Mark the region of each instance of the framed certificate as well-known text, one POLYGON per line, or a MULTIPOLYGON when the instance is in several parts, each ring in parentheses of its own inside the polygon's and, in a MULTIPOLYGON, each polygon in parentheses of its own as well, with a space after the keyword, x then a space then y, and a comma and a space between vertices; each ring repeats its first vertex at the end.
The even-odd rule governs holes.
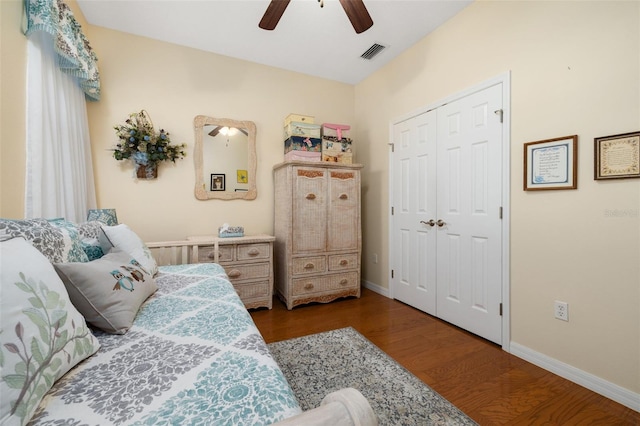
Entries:
POLYGON ((524 145, 524 191, 540 190, 577 189, 577 161, 578 139, 577 134, 558 138, 526 143, 524 145))
POLYGON ((594 138, 594 180, 608 179, 635 178, 640 177, 640 132, 622 134, 603 137, 594 138))

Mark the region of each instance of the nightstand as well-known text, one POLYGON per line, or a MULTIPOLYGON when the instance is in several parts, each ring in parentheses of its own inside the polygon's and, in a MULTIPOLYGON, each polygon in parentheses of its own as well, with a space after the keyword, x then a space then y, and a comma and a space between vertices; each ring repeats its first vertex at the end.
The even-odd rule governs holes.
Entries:
POLYGON ((197 243, 193 250, 193 261, 199 263, 217 263, 223 266, 233 285, 247 309, 262 307, 272 308, 272 299, 274 282, 273 263, 273 245, 276 237, 268 235, 249 235, 241 237, 222 238, 214 236, 193 236, 187 237, 187 241, 192 241, 197 243))

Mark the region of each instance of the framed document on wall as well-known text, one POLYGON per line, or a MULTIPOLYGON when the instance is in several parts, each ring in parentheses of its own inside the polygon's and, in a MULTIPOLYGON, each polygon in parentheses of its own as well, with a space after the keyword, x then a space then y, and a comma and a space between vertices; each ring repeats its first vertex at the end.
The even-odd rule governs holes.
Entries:
POLYGON ((577 189, 577 134, 558 138, 526 143, 524 145, 524 191, 543 190, 577 189))
POLYGON ((634 178, 640 177, 640 132, 622 134, 603 137, 594 138, 594 151, 595 155, 594 164, 594 180, 609 179, 634 178))

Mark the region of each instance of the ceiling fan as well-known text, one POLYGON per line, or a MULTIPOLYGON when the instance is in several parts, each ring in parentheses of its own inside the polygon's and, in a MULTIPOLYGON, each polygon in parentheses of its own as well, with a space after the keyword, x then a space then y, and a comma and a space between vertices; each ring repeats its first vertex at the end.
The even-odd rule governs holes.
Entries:
MULTIPOLYGON (((362 0, 339 0, 343 8, 355 30, 358 34, 363 32, 370 28, 373 24, 372 19, 367 10, 362 0)), ((260 22, 259 27, 266 30, 273 30, 279 21, 288 5, 291 0, 272 0, 260 22)), ((323 0, 318 0, 321 4, 323 7, 323 0)))

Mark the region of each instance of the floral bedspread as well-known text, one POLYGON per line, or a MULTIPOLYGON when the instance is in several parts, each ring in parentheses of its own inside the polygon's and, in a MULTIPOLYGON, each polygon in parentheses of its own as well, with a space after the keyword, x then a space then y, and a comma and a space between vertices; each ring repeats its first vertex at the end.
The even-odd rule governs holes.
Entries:
POLYGON ((159 290, 142 305, 132 328, 123 336, 94 332, 102 347, 96 354, 78 365, 57 382, 42 402, 30 424, 45 425, 62 424, 77 425, 266 425, 299 413, 300 408, 286 379, 268 351, 266 344, 220 266, 216 264, 162 266, 156 279, 159 290))

